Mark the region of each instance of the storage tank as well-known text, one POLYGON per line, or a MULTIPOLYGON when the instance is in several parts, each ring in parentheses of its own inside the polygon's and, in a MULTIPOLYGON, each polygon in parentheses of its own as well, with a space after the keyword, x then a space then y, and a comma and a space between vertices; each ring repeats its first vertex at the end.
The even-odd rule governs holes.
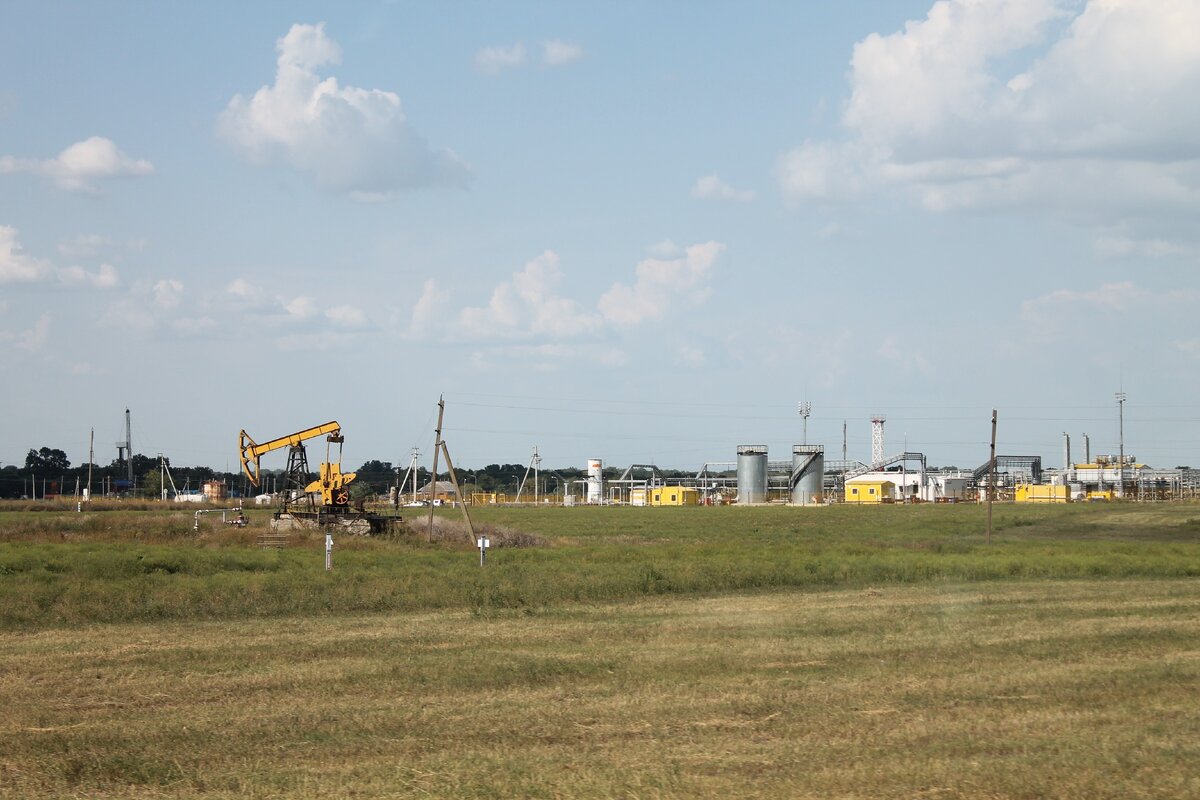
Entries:
POLYGON ((586 502, 589 504, 600 504, 603 498, 602 475, 602 461, 598 459, 589 459, 587 463, 587 491, 586 502))
POLYGON ((742 445, 737 447, 737 503, 742 504, 766 503, 767 499, 768 473, 768 449, 766 445, 742 445))
POLYGON ((823 445, 793 445, 792 471, 790 481, 792 503, 796 505, 807 505, 821 502, 823 489, 824 462, 823 445))

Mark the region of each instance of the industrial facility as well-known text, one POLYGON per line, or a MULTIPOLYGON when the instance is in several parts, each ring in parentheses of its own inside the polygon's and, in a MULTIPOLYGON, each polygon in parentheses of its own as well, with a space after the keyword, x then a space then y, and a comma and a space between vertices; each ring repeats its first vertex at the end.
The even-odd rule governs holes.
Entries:
MULTIPOLYGON (((1064 468, 1044 468, 1041 455, 997 454, 973 470, 929 468, 925 454, 908 450, 885 456, 883 432, 885 416, 872 416, 872 462, 826 459, 824 445, 797 444, 792 447, 789 460, 771 460, 768 445, 750 444, 736 446, 735 461, 706 461, 693 476, 666 479, 655 464, 634 464, 606 482, 602 459, 589 459, 582 501, 587 504, 626 504, 635 506, 736 505, 749 506, 770 504, 812 506, 840 503, 867 505, 996 501, 1020 503, 1054 503, 1126 500, 1162 501, 1195 497, 1200 489, 1200 470, 1187 468, 1154 469, 1125 454, 1092 456, 1086 433, 1084 462, 1072 462, 1069 436, 1064 433, 1064 468)), ((563 503, 574 506, 578 496, 566 493, 563 503)))

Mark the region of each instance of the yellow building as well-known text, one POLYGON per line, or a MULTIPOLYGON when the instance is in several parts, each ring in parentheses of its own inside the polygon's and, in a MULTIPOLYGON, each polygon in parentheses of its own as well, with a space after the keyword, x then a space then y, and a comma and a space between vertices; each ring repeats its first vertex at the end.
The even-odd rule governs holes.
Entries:
POLYGON ((666 486, 664 487, 654 487, 649 490, 649 506, 674 506, 699 505, 699 490, 692 487, 666 486))
POLYGON ((1014 500, 1018 503, 1062 503, 1069 502, 1070 498, 1069 486, 1061 485, 1019 484, 1015 487, 1014 500))
POLYGON ((892 481, 872 481, 870 482, 847 482, 845 488, 845 503, 873 504, 893 501, 895 485, 892 481))

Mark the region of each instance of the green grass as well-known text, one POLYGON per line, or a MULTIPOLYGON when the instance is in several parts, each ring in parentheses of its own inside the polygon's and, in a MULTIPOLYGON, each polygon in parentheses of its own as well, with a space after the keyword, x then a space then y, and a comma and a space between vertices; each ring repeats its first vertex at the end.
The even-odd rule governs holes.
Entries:
POLYGON ((1200 506, 1190 504, 998 507, 992 545, 983 543, 984 510, 977 506, 638 509, 632 508, 483 508, 473 512, 477 522, 514 528, 544 537, 546 547, 492 550, 489 566, 481 571, 473 549, 426 545, 420 534, 392 539, 338 538, 333 573, 325 573, 322 536, 300 537, 297 547, 281 551, 254 549, 254 536, 266 523, 266 512, 253 512, 251 529, 226 532, 206 519, 201 535, 193 536, 189 511, 72 513, 0 512, 0 629, 24 629, 85 623, 175 619, 227 619, 298 614, 317 615, 454 608, 486 614, 498 609, 538 609, 561 604, 622 601, 649 596, 973 581, 1102 578, 1175 578, 1200 576, 1200 506))
POLYGON ((1200 719, 1194 702, 1200 681, 1200 593, 1195 580, 1006 581, 641 599, 614 604, 565 604, 529 612, 442 612, 124 624, 10 632, 0 639, 0 797, 178 798, 463 797, 1030 798, 1191 798, 1200 795, 1200 719))
POLYGON ((469 545, 426 544, 420 531, 393 538, 338 537, 332 574, 324 571, 323 536, 308 534, 281 552, 253 547, 269 515, 255 509, 248 530, 223 529, 209 517, 193 535, 191 510, 113 509, 86 513, 0 508, 0 798, 660 797, 1192 798, 1200 795, 1200 648, 1200 505, 997 506, 993 542, 985 544, 981 507, 596 509, 476 509, 476 522, 537 535, 545 546, 495 549, 483 570, 469 545))

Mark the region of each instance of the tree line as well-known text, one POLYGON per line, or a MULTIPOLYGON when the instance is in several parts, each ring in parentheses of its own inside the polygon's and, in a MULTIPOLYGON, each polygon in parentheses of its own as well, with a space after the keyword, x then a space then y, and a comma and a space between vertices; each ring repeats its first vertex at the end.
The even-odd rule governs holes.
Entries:
MULTIPOLYGON (((127 483, 127 464, 117 458, 105 465, 90 464, 92 496, 114 495, 150 498, 161 498, 164 482, 170 491, 172 480, 176 491, 199 491, 205 481, 223 481, 232 497, 243 497, 282 488, 283 470, 263 470, 259 488, 253 487, 242 473, 220 472, 206 466, 174 466, 167 457, 151 457, 139 453, 132 456, 133 486, 127 483)), ((88 486, 89 467, 87 463, 72 466, 64 450, 42 447, 29 450, 23 465, 12 464, 0 466, 0 498, 8 499, 76 496, 88 486)), ((526 492, 532 494, 534 474, 526 464, 494 464, 479 468, 456 468, 456 475, 463 491, 515 495, 522 481, 526 480, 526 492)), ((368 460, 356 470, 355 495, 361 497, 373 494, 385 495, 405 477, 407 465, 399 467, 388 461, 368 460)), ((586 478, 586 470, 578 468, 540 469, 538 491, 542 494, 582 493, 581 487, 571 485, 586 478)), ((427 467, 418 467, 416 478, 418 489, 425 487, 431 479, 427 467)), ((667 478, 683 477, 688 473, 667 470, 662 472, 667 478)), ((606 479, 616 478, 621 470, 611 468, 604 470, 606 479)), ((411 492, 413 479, 409 474, 401 492, 411 492)), ((439 470, 438 481, 450 481, 449 471, 439 470)))

